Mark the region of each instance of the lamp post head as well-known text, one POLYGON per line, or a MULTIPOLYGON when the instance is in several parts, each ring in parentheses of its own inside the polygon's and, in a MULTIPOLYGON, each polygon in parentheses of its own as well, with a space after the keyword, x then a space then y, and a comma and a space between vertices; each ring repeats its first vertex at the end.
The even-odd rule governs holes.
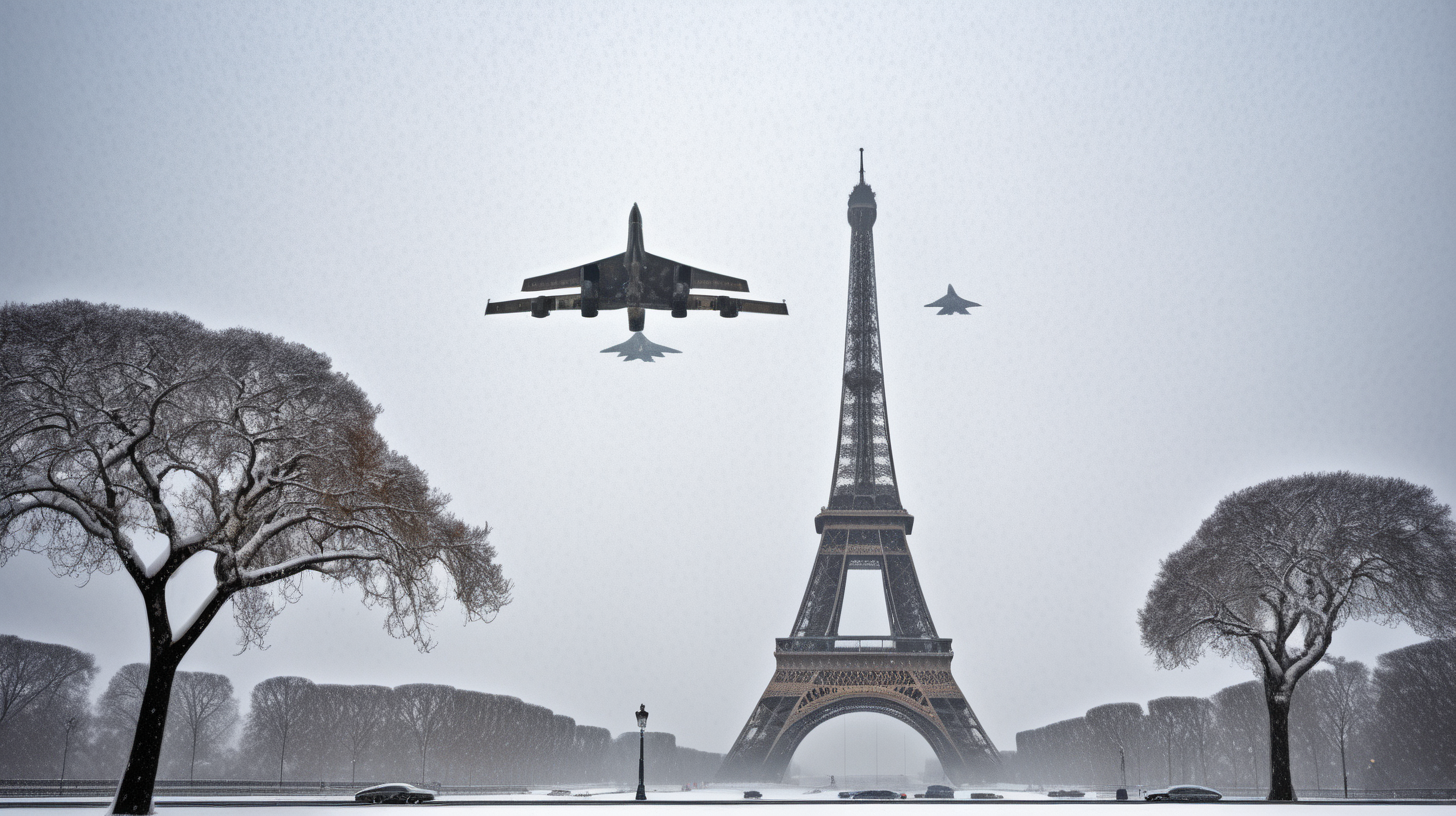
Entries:
POLYGON ((639 707, 639 711, 635 713, 636 719, 639 729, 645 730, 649 714, 646 709, 644 703, 639 707))

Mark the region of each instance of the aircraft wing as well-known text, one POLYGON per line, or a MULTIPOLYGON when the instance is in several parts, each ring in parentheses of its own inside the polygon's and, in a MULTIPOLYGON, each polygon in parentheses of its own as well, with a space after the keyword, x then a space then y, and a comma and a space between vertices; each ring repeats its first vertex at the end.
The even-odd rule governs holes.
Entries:
POLYGON ((952 308, 978 307, 980 304, 966 300, 954 295, 947 295, 925 306, 927 307, 952 308))
POLYGON ((664 268, 675 271, 678 266, 687 266, 691 271, 689 286, 694 289, 709 289, 742 292, 750 291, 745 280, 706 271, 659 256, 647 254, 647 258, 649 265, 655 268, 664 268))
MULTIPOLYGON (((788 315, 786 303, 772 303, 736 298, 729 298, 736 305, 737 311, 769 314, 788 315)), ((714 296, 691 294, 687 300, 687 310, 720 310, 719 298, 724 296, 714 296)))
POLYGON ((746 312, 783 315, 788 315, 786 303, 778 303, 764 302, 734 298, 740 312, 746 312))
MULTIPOLYGON (((582 269, 589 264, 579 266, 556 272, 524 279, 522 292, 531 292, 567 288, 574 288, 580 286, 582 269)), ((614 268, 621 268, 624 254, 619 254, 593 262, 599 267, 614 268)))
MULTIPOLYGON (((537 298, 527 298, 515 300, 494 302, 489 302, 485 311, 485 315, 525 312, 531 312, 535 306, 537 298)), ((544 302, 547 311, 564 310, 579 310, 581 298, 579 294, 568 294, 570 295, 539 296, 544 302)))

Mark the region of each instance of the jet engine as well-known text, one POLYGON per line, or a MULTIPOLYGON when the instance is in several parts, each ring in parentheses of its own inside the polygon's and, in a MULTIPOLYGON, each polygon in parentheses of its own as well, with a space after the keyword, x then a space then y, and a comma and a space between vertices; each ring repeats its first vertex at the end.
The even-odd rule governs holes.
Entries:
POLYGON ((738 303, 731 298, 725 295, 718 298, 717 306, 721 317, 728 318, 733 318, 738 316, 738 303))
POLYGON ((676 270, 671 301, 671 315, 675 318, 685 318, 687 314, 687 298, 690 290, 691 276, 692 269, 688 266, 679 264, 676 270))
POLYGON ((548 296, 542 295, 534 298, 532 302, 531 315, 537 318, 544 318, 550 315, 550 309, 548 303, 548 296))
POLYGON ((597 264, 587 264, 582 271, 580 308, 582 316, 590 318, 597 316, 599 305, 599 286, 600 270, 597 264))

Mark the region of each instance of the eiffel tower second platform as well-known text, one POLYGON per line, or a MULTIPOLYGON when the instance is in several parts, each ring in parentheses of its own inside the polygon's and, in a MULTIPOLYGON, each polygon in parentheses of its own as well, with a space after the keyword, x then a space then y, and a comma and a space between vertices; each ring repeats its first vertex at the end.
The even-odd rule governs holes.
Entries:
POLYGON ((880 349, 872 229, 876 216, 875 195, 864 181, 862 164, 859 183, 850 196, 851 258, 839 440, 829 505, 814 518, 820 545, 791 636, 775 639, 776 670, 722 765, 717 778, 726 782, 780 782, 797 747, 810 731, 833 717, 858 711, 886 714, 910 725, 932 746, 949 780, 962 784, 994 777, 1000 758, 951 673, 951 640, 937 636, 907 542, 915 520, 900 503, 891 448, 880 349), (858 636, 839 633, 847 571, 857 569, 880 571, 891 633, 887 636, 858 636))

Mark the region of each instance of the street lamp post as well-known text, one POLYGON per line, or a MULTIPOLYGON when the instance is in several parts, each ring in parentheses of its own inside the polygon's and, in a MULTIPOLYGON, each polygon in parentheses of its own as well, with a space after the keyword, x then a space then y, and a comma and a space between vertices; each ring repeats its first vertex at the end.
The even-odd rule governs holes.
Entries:
POLYGON ((635 715, 639 730, 639 781, 635 797, 636 801, 645 801, 645 730, 648 718, 648 713, 643 703, 635 715))
POLYGON ((69 747, 73 729, 77 726, 79 719, 77 716, 72 716, 64 721, 65 739, 63 758, 58 786, 58 794, 63 794, 69 747))

